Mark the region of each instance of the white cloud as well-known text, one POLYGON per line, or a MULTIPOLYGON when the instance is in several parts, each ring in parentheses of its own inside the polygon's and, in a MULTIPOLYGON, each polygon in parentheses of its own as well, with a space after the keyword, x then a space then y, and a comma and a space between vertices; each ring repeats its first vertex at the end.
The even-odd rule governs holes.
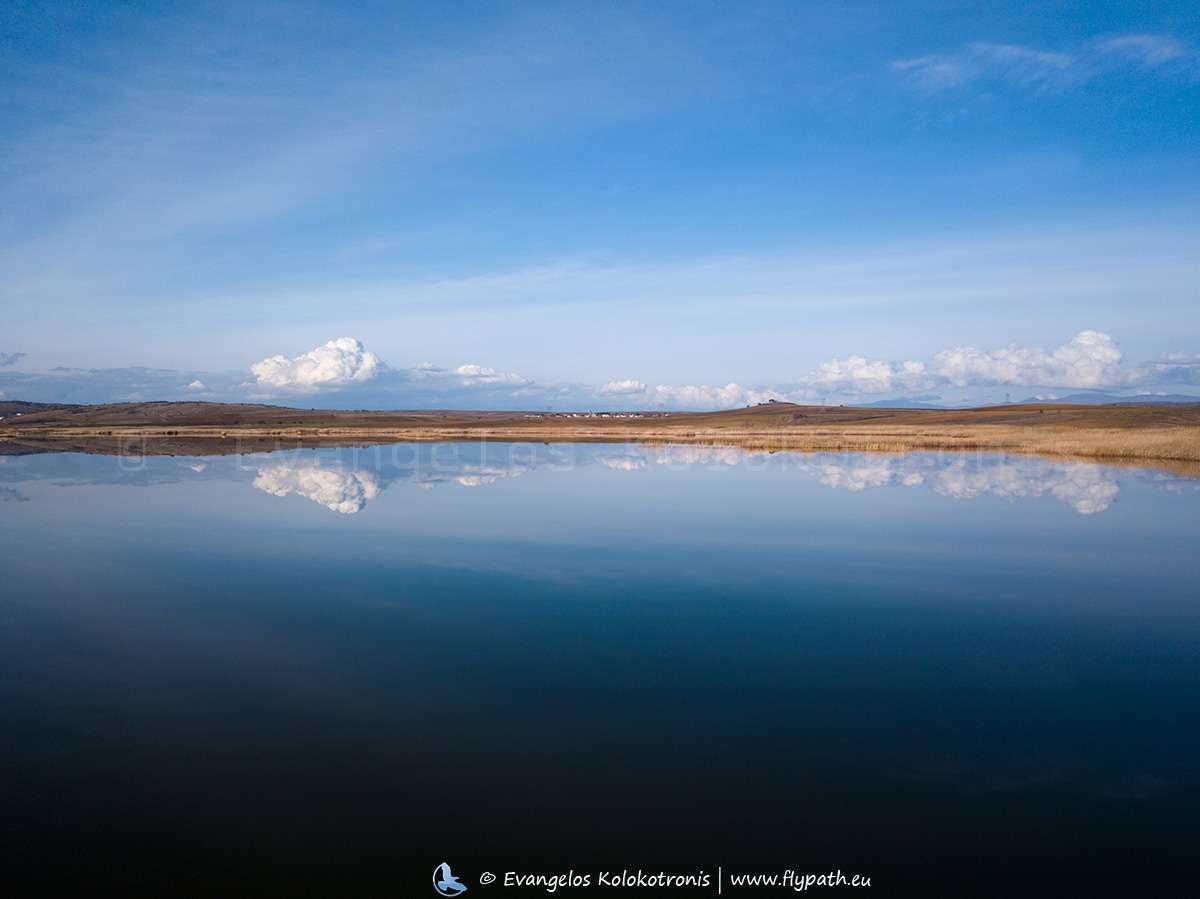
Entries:
POLYGON ((935 355, 930 368, 935 375, 956 386, 979 385, 1046 385, 1082 388, 1095 388, 1118 383, 1121 379, 1119 365, 1122 355, 1110 335, 1086 329, 1049 353, 1039 348, 1024 348, 1014 345, 991 351, 982 351, 972 347, 958 347, 942 351, 935 355))
POLYGON ((1000 44, 985 42, 971 42, 954 52, 894 61, 891 68, 907 73, 921 87, 931 90, 951 88, 984 76, 1001 77, 1024 84, 1045 83, 1060 77, 1076 63, 1070 54, 1043 51, 1018 45, 1000 44))
POLYGON ((647 390, 647 385, 639 380, 632 379, 610 381, 601 387, 598 392, 605 395, 629 395, 643 393, 647 390))
MULTIPOLYGON (((810 391, 855 395, 886 393, 895 390, 928 389, 939 386, 1054 386, 1078 388, 1095 388, 1120 385, 1129 381, 1131 375, 1120 368, 1122 354, 1111 336, 1094 330, 1085 330, 1051 351, 1014 345, 992 350, 963 346, 939 351, 927 364, 911 360, 895 363, 856 356, 821 363, 815 371, 799 379, 799 383, 810 391)), ((1168 363, 1162 363, 1159 373, 1173 366, 1168 363)))
POLYGON ((890 68, 906 75, 916 86, 929 91, 949 90, 975 80, 988 79, 1003 80, 1030 87, 1065 87, 1086 82, 1122 65, 1135 64, 1145 69, 1153 69, 1196 59, 1196 52, 1185 43, 1169 36, 1150 34, 1129 34, 1092 41, 1067 52, 1051 51, 1020 45, 972 41, 953 51, 893 61, 890 68))
POLYGON ((1192 55, 1188 47, 1182 42, 1168 36, 1148 34, 1137 34, 1120 36, 1103 40, 1095 46, 1099 52, 1122 56, 1148 67, 1157 66, 1192 55))
POLYGON ((831 395, 849 398, 901 391, 924 391, 939 387, 980 387, 1015 386, 1090 389, 1154 383, 1200 383, 1200 357, 1176 353, 1138 369, 1126 370, 1121 367, 1122 354, 1112 336, 1095 330, 1084 330, 1052 350, 1015 345, 986 350, 964 345, 936 352, 928 362, 912 360, 893 362, 854 354, 820 363, 815 370, 780 388, 745 387, 735 382, 722 386, 693 385, 646 388, 637 381, 613 381, 597 389, 598 396, 640 395, 665 408, 719 409, 750 405, 772 399, 802 402, 831 395))
POLYGON ((774 390, 746 388, 732 382, 724 386, 712 387, 706 385, 687 385, 683 386, 657 385, 648 394, 652 402, 667 408, 698 409, 718 409, 749 405, 764 402, 770 399, 787 399, 784 394, 774 390))
POLYGON ((1126 377, 1130 385, 1168 384, 1200 384, 1200 354, 1176 353, 1167 354, 1158 360, 1154 360, 1131 370, 1126 377))
POLYGON ((28 354, 21 352, 0 352, 0 367, 7 367, 14 364, 28 354))
POLYGON ((326 388, 365 382, 374 378, 382 366, 379 359, 365 348, 358 339, 343 337, 332 340, 313 350, 290 359, 281 355, 268 357, 250 367, 257 380, 259 386, 287 392, 310 393, 326 388))
POLYGON ((926 367, 921 362, 907 361, 895 364, 880 360, 870 360, 862 356, 851 356, 843 360, 835 358, 819 365, 815 373, 802 379, 802 383, 822 391, 857 394, 871 394, 888 392, 898 387, 909 389, 921 386, 926 367))
POLYGON ((866 397, 926 398, 931 390, 953 391, 966 404, 996 399, 983 393, 989 387, 1027 387, 1042 400, 1069 390, 1176 387, 1200 386, 1200 354, 1171 353, 1137 366, 1122 365, 1122 352, 1109 334, 1085 329, 1055 348, 1046 349, 1013 344, 998 348, 959 346, 937 351, 925 360, 891 361, 860 354, 835 357, 788 381, 747 386, 735 381, 724 384, 649 385, 634 378, 612 380, 599 385, 535 381, 519 374, 472 363, 452 368, 425 362, 406 368, 391 368, 353 338, 340 338, 292 359, 276 355, 253 365, 254 380, 239 383, 234 373, 143 369, 60 370, 33 374, 0 370, 0 389, 24 399, 63 402, 111 402, 121 399, 159 399, 180 394, 229 401, 330 391, 320 404, 373 408, 521 408, 710 410, 741 407, 771 401, 855 403, 866 397))
POLYGON ((464 386, 491 385, 525 386, 532 384, 532 380, 515 373, 499 371, 493 368, 472 364, 464 364, 454 370, 454 374, 459 378, 464 386))

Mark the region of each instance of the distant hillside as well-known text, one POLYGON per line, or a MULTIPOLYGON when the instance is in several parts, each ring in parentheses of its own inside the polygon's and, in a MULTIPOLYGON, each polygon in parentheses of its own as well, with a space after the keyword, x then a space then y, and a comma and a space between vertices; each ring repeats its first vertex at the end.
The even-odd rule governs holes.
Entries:
POLYGON ((259 428, 314 427, 400 427, 463 422, 518 419, 522 414, 513 412, 435 411, 379 411, 306 409, 263 404, 189 401, 183 402, 161 401, 153 402, 65 405, 26 403, 9 403, 14 413, 6 416, 0 427, 145 427, 162 428, 185 427, 259 428))
POLYGON ((1033 403, 968 409, 814 406, 777 402, 713 412, 665 412, 651 411, 605 412, 466 411, 454 410, 380 411, 304 409, 258 404, 235 404, 196 402, 153 402, 67 406, 9 403, 16 412, 0 420, 0 432, 31 431, 46 429, 140 429, 161 433, 198 428, 279 433, 300 429, 383 430, 446 429, 488 431, 595 429, 600 430, 652 430, 666 427, 764 430, 871 424, 914 426, 995 424, 1067 427, 1130 427, 1200 423, 1200 404, 1093 404, 1033 403))
POLYGON ((1158 460, 1155 464, 1200 464, 1200 404, 1024 404, 967 409, 912 409, 811 406, 775 402, 715 412, 533 412, 407 411, 387 412, 307 410, 264 405, 166 402, 116 404, 45 409, 0 420, 0 448, 10 443, 12 453, 46 448, 62 452, 127 453, 129 439, 137 441, 137 452, 171 455, 216 454, 264 451, 302 445, 363 445, 408 441, 477 440, 519 442, 651 441, 677 443, 721 443, 772 450, 900 452, 914 449, 1036 452, 1066 456, 1158 460))
POLYGON ((78 408, 71 404, 40 403, 0 399, 0 419, 7 419, 11 417, 22 416, 35 413, 78 408))
MULTIPOLYGON (((1102 393, 1078 393, 1056 398, 1051 402, 1059 404, 1108 405, 1132 405, 1147 406, 1185 404, 1200 404, 1200 396, 1194 396, 1178 394, 1161 395, 1147 394, 1124 396, 1102 393)), ((1022 402, 1028 404, 1046 402, 1036 398, 1028 398, 1022 402)))
MULTIPOLYGON (((1200 396, 1177 394, 1162 395, 1144 394, 1126 397, 1114 394, 1098 393, 1078 393, 1047 400, 1041 400, 1035 397, 1025 399, 1016 404, 994 404, 999 405, 1125 405, 1154 406, 1188 404, 1200 404, 1200 396)), ((942 410, 965 407, 940 405, 919 399, 904 397, 899 397, 866 403, 853 404, 852 408, 875 409, 913 409, 942 410)))
POLYGON ((867 403, 854 404, 851 408, 878 409, 914 409, 943 410, 950 407, 935 404, 925 401, 903 397, 884 400, 867 403))

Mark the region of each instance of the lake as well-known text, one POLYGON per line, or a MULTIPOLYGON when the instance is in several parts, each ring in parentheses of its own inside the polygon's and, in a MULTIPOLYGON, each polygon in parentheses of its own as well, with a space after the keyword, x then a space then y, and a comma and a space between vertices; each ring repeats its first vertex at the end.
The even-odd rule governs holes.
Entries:
MULTIPOLYGON (((750 452, 730 447, 455 443, 171 457, 42 453, 0 455, 0 760, 9 875, 46 889, 120 884, 132 892, 251 892, 317 895, 433 895, 429 872, 445 860, 475 897, 547 894, 479 883, 482 872, 705 871, 841 870, 869 874, 876 894, 923 886, 931 895, 1034 894, 1047 885, 1138 884, 1143 895, 1196 878, 1200 772, 1200 481, 1166 470, 992 454, 820 454, 750 452)), ((792 895, 729 886, 725 895, 792 895)))

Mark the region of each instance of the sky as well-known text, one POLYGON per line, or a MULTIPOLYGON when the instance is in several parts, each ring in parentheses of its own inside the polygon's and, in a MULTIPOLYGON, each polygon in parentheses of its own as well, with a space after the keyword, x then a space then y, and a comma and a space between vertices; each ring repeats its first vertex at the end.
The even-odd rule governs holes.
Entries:
POLYGON ((203 398, 348 408, 720 408, 774 399, 856 403, 897 399, 951 405, 1079 394, 1200 393, 1200 7, 1195 2, 1085 3, 203 3, 8 3, 0 8, 0 385, 5 399, 70 402, 203 398))

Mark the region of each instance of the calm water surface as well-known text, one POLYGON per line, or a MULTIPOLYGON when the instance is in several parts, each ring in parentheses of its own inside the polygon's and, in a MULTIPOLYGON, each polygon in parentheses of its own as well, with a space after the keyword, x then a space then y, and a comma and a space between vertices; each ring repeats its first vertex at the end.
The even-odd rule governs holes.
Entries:
POLYGON ((930 895, 1031 894, 1047 883, 1199 884, 1200 728, 1200 482, 1162 471, 997 455, 760 454, 725 448, 599 445, 407 445, 184 458, 49 454, 0 456, 0 814, 5 818, 7 879, 126 885, 136 892, 233 891, 427 896, 433 865, 449 860, 476 896, 526 894, 477 884, 479 872, 617 869, 864 871, 879 894, 923 884, 930 895))

